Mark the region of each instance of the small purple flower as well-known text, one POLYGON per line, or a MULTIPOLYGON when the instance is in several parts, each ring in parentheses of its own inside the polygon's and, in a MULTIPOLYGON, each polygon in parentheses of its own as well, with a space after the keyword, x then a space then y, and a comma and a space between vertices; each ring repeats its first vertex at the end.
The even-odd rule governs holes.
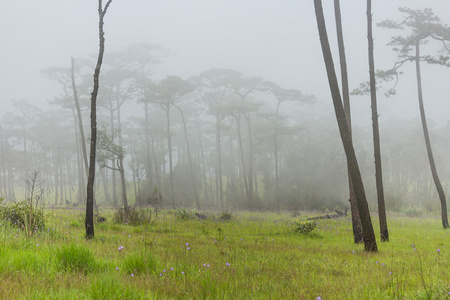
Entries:
POLYGON ((190 250, 190 247, 187 247, 187 250, 190 250))
POLYGON ((115 270, 118 271, 119 269, 120 268, 116 267, 115 270))
POLYGON ((124 247, 123 246, 119 246, 118 249, 118 251, 120 251, 124 249, 124 247))
POLYGON ((440 249, 438 247, 437 252, 439 255, 440 253, 440 249))
POLYGON ((392 273, 392 271, 390 271, 389 274, 390 276, 392 273))
POLYGON ((353 249, 352 253, 355 254, 355 251, 353 249))
POLYGON ((172 266, 170 269, 172 272, 174 270, 172 266))
POLYGON ((167 270, 163 269, 163 273, 167 272, 165 271, 167 270))
POLYGON ((160 273, 159 276, 162 277, 162 273, 160 273))
POLYGON ((189 247, 189 243, 184 244, 188 247, 189 247))
POLYGON ((186 273, 183 271, 180 273, 184 275, 186 273))
POLYGON ((230 266, 230 265, 227 261, 226 266, 230 266))
POLYGON ((414 248, 414 251, 416 251, 416 248, 414 248))
POLYGON ((317 300, 321 300, 322 299, 319 295, 316 299, 317 300))
POLYGON ((131 275, 131 277, 134 277, 135 276, 132 272, 131 275))

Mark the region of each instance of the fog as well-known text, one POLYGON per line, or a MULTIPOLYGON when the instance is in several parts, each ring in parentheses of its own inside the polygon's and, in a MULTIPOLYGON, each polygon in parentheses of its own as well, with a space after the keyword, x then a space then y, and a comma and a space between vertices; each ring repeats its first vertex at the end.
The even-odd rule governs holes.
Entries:
MULTIPOLYGON (((307 123, 315 127, 322 122, 321 132, 310 130, 312 145, 319 147, 326 141, 326 149, 340 147, 336 123, 333 119, 333 109, 320 46, 312 1, 232 0, 186 0, 149 1, 141 0, 125 1, 113 0, 105 19, 105 64, 111 53, 124 50, 134 43, 150 43, 160 45, 169 51, 159 64, 152 66, 151 80, 157 82, 172 74, 188 79, 212 68, 235 69, 247 77, 258 76, 273 82, 286 89, 298 89, 304 94, 316 96, 315 104, 285 104, 281 113, 301 124, 296 124, 309 131, 307 123)), ((2 127, 9 128, 3 117, 14 109, 12 100, 25 100, 45 111, 59 109, 48 102, 62 95, 61 85, 45 77, 41 71, 51 67, 70 67, 70 58, 95 60, 98 49, 98 18, 96 1, 88 0, 66 1, 14 1, 0 0, 0 118, 2 127)), ((397 95, 386 98, 381 89, 378 94, 382 145, 388 152, 397 143, 400 134, 415 132, 417 151, 425 156, 420 128, 414 68, 411 63, 405 67, 397 85, 397 95)), ((368 79, 366 24, 366 1, 343 1, 341 7, 351 90, 368 79)), ((450 93, 448 81, 449 70, 439 66, 423 64, 423 86, 426 110, 431 130, 444 136, 449 117, 450 107, 447 103, 450 93)), ((361 145, 358 155, 367 162, 366 179, 371 187, 371 121, 370 100, 368 96, 351 96, 353 122, 356 127, 355 146, 361 145)), ((373 3, 373 20, 375 24, 386 19, 400 20, 399 6, 415 9, 432 8, 445 25, 450 18, 449 2, 438 0, 425 1, 417 0, 378 0, 373 3)), ((376 69, 392 68, 397 56, 387 44, 391 37, 401 32, 374 27, 376 69)), ((324 1, 325 14, 337 70, 338 65, 332 1, 324 1)), ((124 105, 123 117, 143 117, 141 105, 124 105)), ((328 165, 319 171, 329 175, 313 177, 320 184, 330 184, 333 165, 328 165)), ((336 193, 345 201, 346 179, 341 171, 335 175, 340 190, 336 193)), ((441 156, 438 160, 447 169, 449 162, 441 156)), ((388 166, 394 154, 384 154, 388 166)), ((438 150, 445 154, 445 147, 438 150)), ((88 120, 86 115, 84 121, 86 127, 88 120)))

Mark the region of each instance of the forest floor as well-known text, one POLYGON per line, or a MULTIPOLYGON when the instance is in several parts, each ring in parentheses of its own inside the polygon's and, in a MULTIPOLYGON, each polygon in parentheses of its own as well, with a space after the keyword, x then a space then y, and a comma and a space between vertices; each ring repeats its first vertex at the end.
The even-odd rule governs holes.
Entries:
MULTIPOLYGON (((203 221, 197 218, 181 219, 177 211, 169 210, 162 211, 147 224, 138 226, 113 223, 113 211, 100 211, 107 221, 95 224, 95 239, 85 240, 83 212, 79 210, 46 209, 46 228, 27 238, 24 231, 11 227, 5 219, 0 225, 0 299, 299 299, 384 299, 450 299, 450 230, 443 230, 438 217, 413 218, 391 214, 387 215, 391 242, 379 243, 379 253, 363 252, 363 245, 353 245, 350 217, 318 220, 316 229, 306 235, 295 231, 295 221, 318 215, 305 212, 295 218, 289 213, 233 212, 231 220, 225 221, 219 219, 221 212, 203 212, 209 217, 203 221)), ((378 220, 373 216, 374 223, 378 220)))

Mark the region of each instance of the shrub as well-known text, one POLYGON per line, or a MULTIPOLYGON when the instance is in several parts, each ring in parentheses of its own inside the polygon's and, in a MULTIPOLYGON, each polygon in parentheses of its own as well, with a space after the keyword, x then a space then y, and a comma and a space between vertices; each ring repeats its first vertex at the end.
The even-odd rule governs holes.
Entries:
POLYGON ((423 210, 420 208, 414 207, 410 207, 406 209, 405 208, 404 213, 405 215, 411 217, 418 218, 422 217, 423 213, 423 210))
POLYGON ((307 234, 311 232, 316 228, 317 224, 315 220, 313 221, 302 221, 299 220, 295 221, 295 231, 296 231, 303 234, 307 234))
POLYGON ((182 209, 178 209, 175 213, 175 217, 178 219, 183 220, 187 220, 191 218, 192 218, 192 214, 184 208, 182 209))
POLYGON ((225 211, 226 212, 222 212, 219 218, 221 220, 226 221, 230 221, 232 218, 232 214, 231 212, 225 211))
POLYGON ((113 219, 114 223, 120 224, 120 223, 132 225, 134 226, 148 223, 151 221, 151 217, 152 215, 151 210, 147 209, 139 209, 135 207, 127 207, 126 209, 122 208, 119 209, 115 211, 113 219))
POLYGON ((74 271, 86 273, 94 271, 96 269, 97 265, 95 258, 92 252, 87 248, 81 245, 71 244, 69 245, 65 245, 57 250, 55 258, 59 268, 65 271, 74 271))
POLYGON ((26 229, 27 234, 32 235, 35 231, 39 230, 43 230, 45 226, 45 220, 43 210, 35 207, 33 207, 31 200, 26 200, 18 202, 13 202, 5 204, 3 203, 3 199, 0 199, 0 217, 4 219, 9 221, 12 226, 26 229))
POLYGON ((205 220, 207 219, 207 215, 202 213, 198 213, 198 212, 194 214, 199 220, 205 220))

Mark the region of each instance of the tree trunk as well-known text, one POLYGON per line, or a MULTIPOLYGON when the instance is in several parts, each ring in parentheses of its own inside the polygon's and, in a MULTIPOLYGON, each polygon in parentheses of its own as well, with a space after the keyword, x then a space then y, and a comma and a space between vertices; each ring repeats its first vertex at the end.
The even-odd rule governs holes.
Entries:
POLYGON ((180 113, 182 120, 183 124, 183 128, 185 137, 187 154, 188 155, 188 159, 190 170, 191 182, 193 190, 193 194, 195 203, 197 209, 200 209, 200 204, 198 196, 198 194, 193 167, 192 158, 188 136, 186 121, 184 115, 184 114, 180 107, 173 104, 174 107, 177 108, 180 113))
MULTIPOLYGON (((343 35, 342 24, 340 9, 340 0, 335 0, 334 3, 336 26, 340 61, 341 71, 342 93, 344 109, 346 115, 347 123, 350 134, 352 130, 351 127, 351 116, 350 101, 347 66, 346 59, 343 35)), ((350 202, 351 213, 353 232, 354 240, 355 244, 363 242, 363 237, 362 232, 361 223, 358 211, 356 199, 349 169, 350 167, 348 163, 347 164, 348 174, 350 202)))
POLYGON ((243 176, 244 180, 244 185, 247 202, 247 207, 250 208, 251 206, 251 201, 249 187, 247 174, 247 170, 246 166, 244 153, 243 149, 243 145, 242 138, 240 130, 241 126, 240 125, 240 116, 235 116, 237 123, 237 131, 239 147, 239 152, 241 159, 243 176))
POLYGON ((123 205, 125 210, 129 209, 128 208, 128 204, 126 191, 126 187, 125 174, 123 164, 123 157, 120 157, 118 160, 118 167, 121 179, 122 200, 123 205))
POLYGON ((89 167, 87 189, 86 214, 85 222, 86 234, 86 238, 90 239, 94 237, 94 224, 93 220, 94 198, 94 188, 95 172, 97 129, 96 103, 99 87, 99 79, 100 71, 103 59, 105 41, 103 27, 103 19, 112 0, 109 0, 103 9, 102 0, 98 0, 99 28, 99 51, 98 58, 94 74, 94 83, 93 90, 91 94, 91 130, 90 153, 89 167))
POLYGON ((172 205, 175 205, 175 194, 174 187, 173 168, 172 147, 171 133, 170 126, 170 104, 166 104, 168 105, 165 108, 166 113, 167 129, 167 133, 169 161, 169 170, 170 190, 170 200, 172 205))
POLYGON ((222 164, 221 143, 221 137, 220 124, 222 120, 218 117, 217 116, 216 123, 216 139, 217 159, 217 171, 219 194, 220 207, 223 208, 224 206, 223 188, 222 173, 222 164))
POLYGON ((430 139, 427 124, 424 106, 423 102, 422 87, 421 79, 420 62, 420 52, 419 46, 420 40, 417 40, 415 45, 416 55, 415 59, 418 93, 419 106, 424 136, 428 157, 433 179, 439 196, 441 207, 441 212, 443 228, 445 229, 449 227, 447 213, 447 206, 445 194, 440 181, 436 168, 432 151, 430 139))
POLYGON ((83 127, 81 111, 79 103, 78 98, 77 90, 75 82, 74 67, 75 59, 71 57, 71 79, 74 98, 78 119, 78 124, 80 132, 81 140, 81 145, 83 156, 84 165, 85 169, 86 175, 88 175, 88 162, 86 148, 84 129, 83 127))
POLYGON ((248 188, 249 194, 248 196, 249 200, 250 208, 254 209, 254 198, 253 194, 254 188, 253 189, 254 183, 253 185, 254 171, 253 162, 254 154, 252 138, 252 129, 251 124, 250 117, 249 113, 245 114, 244 112, 244 115, 246 119, 249 137, 248 145, 249 149, 249 161, 248 180, 248 188))
POLYGON ((153 185, 151 173, 151 165, 150 150, 150 146, 149 131, 150 133, 149 125, 148 106, 148 102, 144 102, 145 123, 145 131, 146 153, 145 161, 146 163, 146 178, 151 188, 153 185))
POLYGON ((387 222, 382 174, 382 168, 380 142, 378 119, 376 91, 375 66, 374 65, 373 40, 372 31, 372 21, 371 0, 367 0, 367 10, 368 38, 369 73, 370 75, 370 89, 371 97, 372 119, 373 133, 374 149, 375 171, 378 207, 380 230, 380 237, 382 242, 389 241, 389 238, 387 222))
POLYGON ((279 100, 277 106, 276 111, 274 129, 274 150, 275 170, 275 192, 276 204, 279 211, 281 208, 280 198, 279 191, 279 169, 278 148, 278 128, 279 110, 281 103, 279 100))
POLYGON ((347 159, 349 163, 349 169, 357 201, 358 208, 362 226, 365 251, 375 252, 378 251, 365 192, 363 183, 360 171, 355 152, 353 147, 351 135, 348 127, 345 113, 342 102, 332 57, 327 35, 321 0, 314 0, 315 11, 320 39, 326 69, 335 112, 342 141, 347 159))

